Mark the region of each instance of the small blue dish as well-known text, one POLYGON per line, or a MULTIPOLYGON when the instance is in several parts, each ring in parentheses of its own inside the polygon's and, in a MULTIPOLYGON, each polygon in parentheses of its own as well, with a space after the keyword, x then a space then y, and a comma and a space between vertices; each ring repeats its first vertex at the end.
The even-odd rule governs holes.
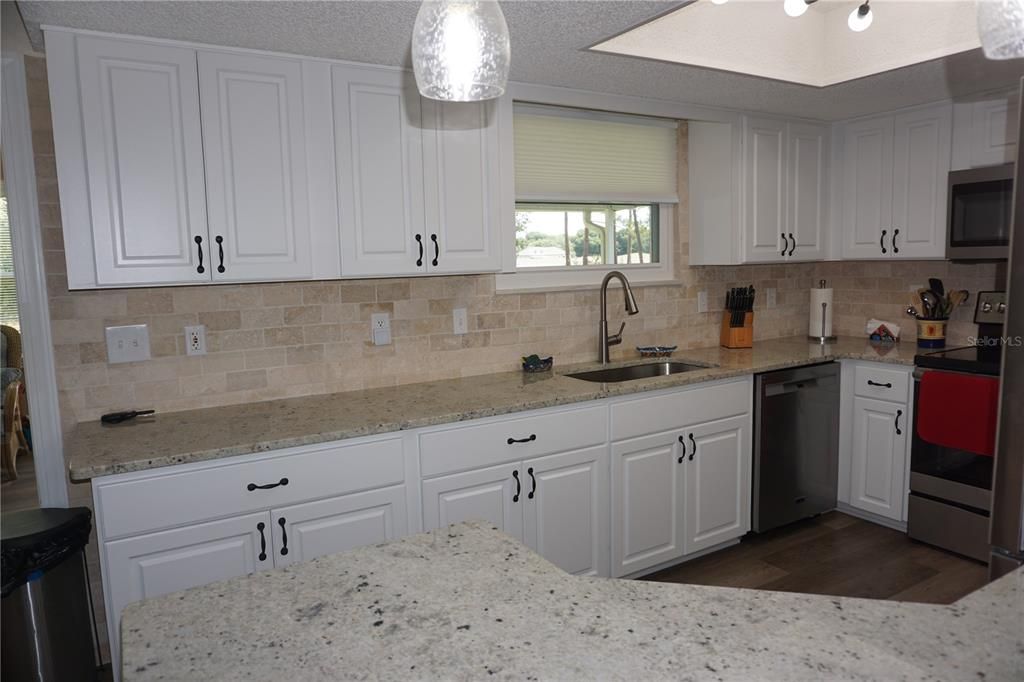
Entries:
POLYGON ((522 368, 524 372, 531 373, 538 373, 551 370, 553 363, 553 357, 541 358, 535 354, 530 356, 522 358, 522 368))

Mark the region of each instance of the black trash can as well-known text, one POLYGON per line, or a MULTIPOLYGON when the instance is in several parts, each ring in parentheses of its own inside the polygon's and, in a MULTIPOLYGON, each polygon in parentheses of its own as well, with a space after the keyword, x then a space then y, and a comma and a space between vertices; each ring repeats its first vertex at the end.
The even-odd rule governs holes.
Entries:
POLYGON ((37 509, 1 514, 0 519, 0 556, 2 560, 2 598, 0 602, 0 677, 6 682, 94 681, 97 676, 97 665, 93 618, 84 552, 91 530, 91 512, 87 507, 37 509))

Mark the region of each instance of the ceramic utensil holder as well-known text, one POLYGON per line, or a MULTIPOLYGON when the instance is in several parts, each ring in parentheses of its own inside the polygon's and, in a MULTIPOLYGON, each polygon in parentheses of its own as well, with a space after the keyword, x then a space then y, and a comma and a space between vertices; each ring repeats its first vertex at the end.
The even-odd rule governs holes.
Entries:
POLYGON ((732 313, 728 310, 723 312, 721 326, 720 345, 727 348, 751 348, 753 343, 753 312, 745 312, 742 326, 732 327, 731 322, 732 313))
POLYGON ((936 349, 945 347, 946 328, 947 320, 917 319, 917 343, 918 347, 923 348, 936 349))

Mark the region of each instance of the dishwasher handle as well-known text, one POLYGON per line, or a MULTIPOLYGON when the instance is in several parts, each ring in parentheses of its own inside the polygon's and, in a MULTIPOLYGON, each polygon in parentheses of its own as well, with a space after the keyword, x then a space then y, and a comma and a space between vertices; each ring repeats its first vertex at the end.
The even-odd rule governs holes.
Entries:
POLYGON ((808 378, 773 384, 767 383, 764 385, 763 390, 765 397, 771 397, 790 393, 794 393, 804 389, 812 389, 818 387, 818 378, 808 378))

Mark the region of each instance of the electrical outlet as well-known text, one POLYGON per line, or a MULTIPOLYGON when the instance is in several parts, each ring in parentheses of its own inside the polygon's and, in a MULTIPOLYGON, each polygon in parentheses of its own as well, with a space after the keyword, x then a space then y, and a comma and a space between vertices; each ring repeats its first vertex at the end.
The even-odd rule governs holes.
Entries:
POLYGON ((105 332, 109 364, 141 361, 151 359, 148 325, 129 325, 125 326, 106 327, 105 332))
POLYGON ((465 335, 468 331, 467 308, 457 308, 453 310, 453 333, 456 335, 465 335))
POLYGON ((704 313, 708 312, 708 290, 701 290, 698 292, 697 303, 697 313, 704 313))
POLYGON ((371 314, 371 331, 373 343, 378 346, 391 344, 390 316, 386 313, 371 314))
POLYGON ((766 307, 770 309, 776 307, 777 303, 777 292, 776 288, 766 288, 766 307))
POLYGON ((186 354, 192 356, 205 355, 207 351, 206 346, 205 325, 185 326, 186 354))

